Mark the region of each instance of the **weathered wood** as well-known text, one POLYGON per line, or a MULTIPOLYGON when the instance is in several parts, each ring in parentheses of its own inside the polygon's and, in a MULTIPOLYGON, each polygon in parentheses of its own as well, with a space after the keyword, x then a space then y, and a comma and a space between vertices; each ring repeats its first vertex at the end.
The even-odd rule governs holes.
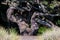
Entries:
POLYGON ((54 16, 52 17, 56 16, 60 16, 60 14, 53 14, 45 13, 47 14, 40 13, 40 16, 54 16))
MULTIPOLYGON (((31 20, 39 23, 40 24, 45 25, 49 27, 53 27, 54 25, 52 22, 47 19, 46 21, 42 20, 42 19, 37 17, 36 19, 36 16, 41 16, 41 13, 34 12, 34 13, 31 18, 31 20)), ((42 12, 42 14, 43 14, 43 13, 42 12)))

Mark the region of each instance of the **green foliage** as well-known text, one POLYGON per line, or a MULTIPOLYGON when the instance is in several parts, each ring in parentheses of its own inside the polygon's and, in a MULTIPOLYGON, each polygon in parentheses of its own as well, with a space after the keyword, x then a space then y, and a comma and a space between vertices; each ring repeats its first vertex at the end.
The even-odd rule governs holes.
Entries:
POLYGON ((17 36, 17 33, 16 28, 11 28, 12 29, 9 29, 10 34, 13 33, 11 34, 16 34, 17 36))
POLYGON ((60 24, 60 20, 58 20, 58 24, 60 24))
POLYGON ((54 9, 55 5, 54 4, 50 4, 50 8, 53 9, 54 9))
POLYGON ((56 22, 59 27, 60 25, 60 20, 59 20, 56 22))
POLYGON ((38 34, 42 34, 46 31, 50 29, 50 28, 45 27, 47 26, 40 26, 40 28, 38 30, 38 34))
POLYGON ((41 2, 46 5, 48 5, 48 2, 46 1, 41 2))

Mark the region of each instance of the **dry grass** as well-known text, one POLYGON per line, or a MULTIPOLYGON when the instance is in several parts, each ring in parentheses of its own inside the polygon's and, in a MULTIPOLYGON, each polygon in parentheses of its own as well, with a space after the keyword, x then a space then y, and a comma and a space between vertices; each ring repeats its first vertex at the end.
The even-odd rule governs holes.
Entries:
POLYGON ((53 28, 52 31, 48 31, 46 32, 41 36, 45 39, 43 40, 60 40, 60 28, 56 27, 57 28, 53 28))
POLYGON ((3 29, 5 28, 0 27, 0 40, 60 40, 60 28, 54 28, 51 30, 47 31, 41 35, 39 36, 23 36, 17 35, 13 30, 12 32, 12 28, 10 34, 6 31, 8 30, 3 29))
POLYGON ((14 30, 12 33, 11 31, 9 35, 8 31, 1 27, 0 28, 0 40, 18 40, 18 35, 14 33, 14 30))

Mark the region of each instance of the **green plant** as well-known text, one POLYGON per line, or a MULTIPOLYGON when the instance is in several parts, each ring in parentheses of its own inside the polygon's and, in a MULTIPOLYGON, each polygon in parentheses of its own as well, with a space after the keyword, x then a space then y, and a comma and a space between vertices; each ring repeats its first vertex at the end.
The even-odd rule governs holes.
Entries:
POLYGON ((16 34, 17 36, 17 33, 16 28, 11 28, 12 29, 9 29, 10 34, 13 33, 11 34, 16 34))
POLYGON ((38 30, 38 34, 43 34, 45 31, 51 29, 46 27, 46 26, 41 26, 38 30))
POLYGON ((56 24, 59 26, 60 26, 60 20, 57 20, 56 24))

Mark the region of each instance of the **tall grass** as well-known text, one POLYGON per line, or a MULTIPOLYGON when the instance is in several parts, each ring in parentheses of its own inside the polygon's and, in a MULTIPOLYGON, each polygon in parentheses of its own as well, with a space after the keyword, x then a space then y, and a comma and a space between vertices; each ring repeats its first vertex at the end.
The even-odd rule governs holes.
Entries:
POLYGON ((11 29, 9 30, 10 32, 9 34, 8 30, 5 29, 0 26, 0 40, 18 40, 19 39, 17 33, 16 34, 15 29, 11 29))
POLYGON ((53 28, 52 31, 48 31, 46 32, 42 35, 44 39, 45 40, 60 40, 60 28, 56 27, 58 28, 53 28))
MULTIPOLYGON (((23 36, 17 35, 16 31, 14 31, 16 30, 12 28, 11 30, 10 28, 10 33, 7 32, 9 31, 5 29, 0 26, 0 40, 23 40, 21 39, 26 40, 28 40, 26 39, 31 40, 29 39, 34 40, 32 39, 37 40, 60 40, 60 28, 53 28, 52 30, 48 30, 43 33, 42 35, 37 36, 33 37, 35 36, 23 36)), ((44 28, 44 30, 45 30, 45 29, 44 28)))

